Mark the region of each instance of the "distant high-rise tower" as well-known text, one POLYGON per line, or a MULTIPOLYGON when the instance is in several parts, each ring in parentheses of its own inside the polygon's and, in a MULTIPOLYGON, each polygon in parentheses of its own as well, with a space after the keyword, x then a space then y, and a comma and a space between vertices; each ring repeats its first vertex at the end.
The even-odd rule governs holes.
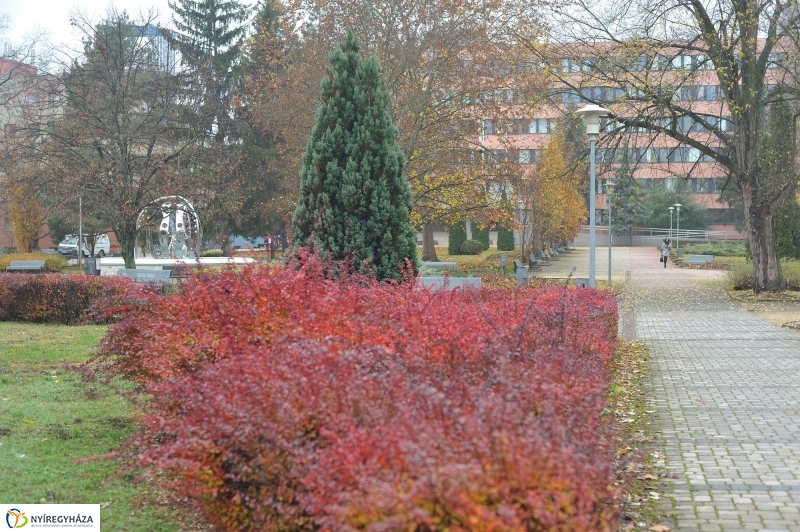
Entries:
POLYGON ((160 70, 171 73, 175 73, 176 59, 176 52, 169 44, 167 39, 160 28, 150 24, 143 26, 134 25, 133 27, 140 38, 147 39, 151 41, 153 48, 155 66, 160 70))

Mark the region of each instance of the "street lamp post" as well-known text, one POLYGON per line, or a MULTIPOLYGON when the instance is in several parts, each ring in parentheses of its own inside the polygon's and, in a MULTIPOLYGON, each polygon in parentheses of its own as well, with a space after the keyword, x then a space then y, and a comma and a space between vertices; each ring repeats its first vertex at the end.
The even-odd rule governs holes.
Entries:
POLYGON ((680 224, 680 209, 682 205, 678 203, 675 206, 677 214, 677 218, 676 241, 676 254, 678 253, 679 249, 680 224))
POLYGON ((595 147, 600 128, 600 116, 608 116, 612 113, 609 110, 594 104, 590 104, 576 111, 577 115, 585 117, 585 121, 586 133, 589 137, 590 143, 590 173, 589 196, 589 220, 590 224, 589 243, 589 287, 594 288, 596 284, 595 279, 596 218, 595 207, 596 194, 595 177, 595 147))
POLYGON ((520 259, 525 263, 525 241, 526 233, 525 235, 526 224, 524 208, 524 203, 521 199, 517 201, 517 207, 518 221, 520 226, 519 233, 520 255, 520 259))
POLYGON ((606 198, 608 210, 608 286, 612 286, 612 195, 614 184, 612 181, 607 181, 605 186, 606 188, 606 198))
POLYGON ((669 235, 670 241, 672 238, 673 218, 673 216, 674 207, 670 206, 669 208, 670 214, 670 226, 669 235))

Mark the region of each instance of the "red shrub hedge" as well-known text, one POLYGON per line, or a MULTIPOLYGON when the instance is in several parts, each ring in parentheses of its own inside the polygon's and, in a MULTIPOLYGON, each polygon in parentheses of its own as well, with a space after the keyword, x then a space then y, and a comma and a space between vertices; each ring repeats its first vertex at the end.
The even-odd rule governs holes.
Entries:
POLYGON ((86 321, 85 311, 105 299, 115 299, 130 292, 133 288, 128 280, 112 277, 91 276, 64 274, 14 274, 0 273, 0 321, 24 321, 38 323, 72 324, 86 321))
POLYGON ((458 291, 434 293, 405 286, 380 286, 363 279, 326 279, 318 263, 311 261, 301 270, 254 268, 199 277, 187 283, 180 295, 152 299, 112 328, 96 360, 110 372, 140 379, 153 395, 153 412, 147 417, 142 462, 172 472, 175 489, 195 500, 208 518, 224 530, 314 530, 589 531, 614 529, 617 515, 611 470, 612 450, 599 434, 608 378, 607 366, 615 339, 616 305, 610 295, 590 290, 458 291))

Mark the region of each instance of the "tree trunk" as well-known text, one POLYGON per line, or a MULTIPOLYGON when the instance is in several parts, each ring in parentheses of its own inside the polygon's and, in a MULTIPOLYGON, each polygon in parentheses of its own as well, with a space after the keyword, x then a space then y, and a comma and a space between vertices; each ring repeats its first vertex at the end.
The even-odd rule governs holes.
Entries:
POLYGON ((428 261, 437 262, 439 261, 434 244, 433 225, 432 221, 423 225, 423 242, 422 261, 428 261))
POLYGON ((756 293, 764 291, 781 291, 785 289, 785 284, 777 251, 774 230, 774 215, 769 213, 768 209, 752 204, 752 200, 745 197, 746 224, 753 266, 753 289, 756 293))
POLYGON ((221 247, 223 256, 228 257, 232 257, 233 253, 232 244, 230 236, 226 236, 221 242, 221 247))
POLYGON ((124 262, 125 268, 136 268, 135 261, 135 250, 137 233, 134 226, 133 230, 127 231, 122 226, 113 227, 114 232, 119 242, 121 248, 121 252, 124 262))

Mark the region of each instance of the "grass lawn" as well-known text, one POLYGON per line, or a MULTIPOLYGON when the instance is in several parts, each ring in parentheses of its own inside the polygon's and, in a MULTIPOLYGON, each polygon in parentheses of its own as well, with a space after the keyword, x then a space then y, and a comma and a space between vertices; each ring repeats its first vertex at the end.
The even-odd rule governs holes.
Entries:
POLYGON ((159 490, 145 483, 135 481, 132 475, 114 477, 121 464, 119 460, 93 460, 77 462, 78 459, 102 455, 115 449, 136 429, 135 412, 122 396, 96 383, 86 383, 73 366, 84 362, 106 331, 101 326, 58 326, 0 322, 0 470, 4 473, 0 486, 0 501, 7 503, 70 503, 101 504, 101 521, 103 531, 153 532, 192 528, 176 524, 177 516, 159 490))

